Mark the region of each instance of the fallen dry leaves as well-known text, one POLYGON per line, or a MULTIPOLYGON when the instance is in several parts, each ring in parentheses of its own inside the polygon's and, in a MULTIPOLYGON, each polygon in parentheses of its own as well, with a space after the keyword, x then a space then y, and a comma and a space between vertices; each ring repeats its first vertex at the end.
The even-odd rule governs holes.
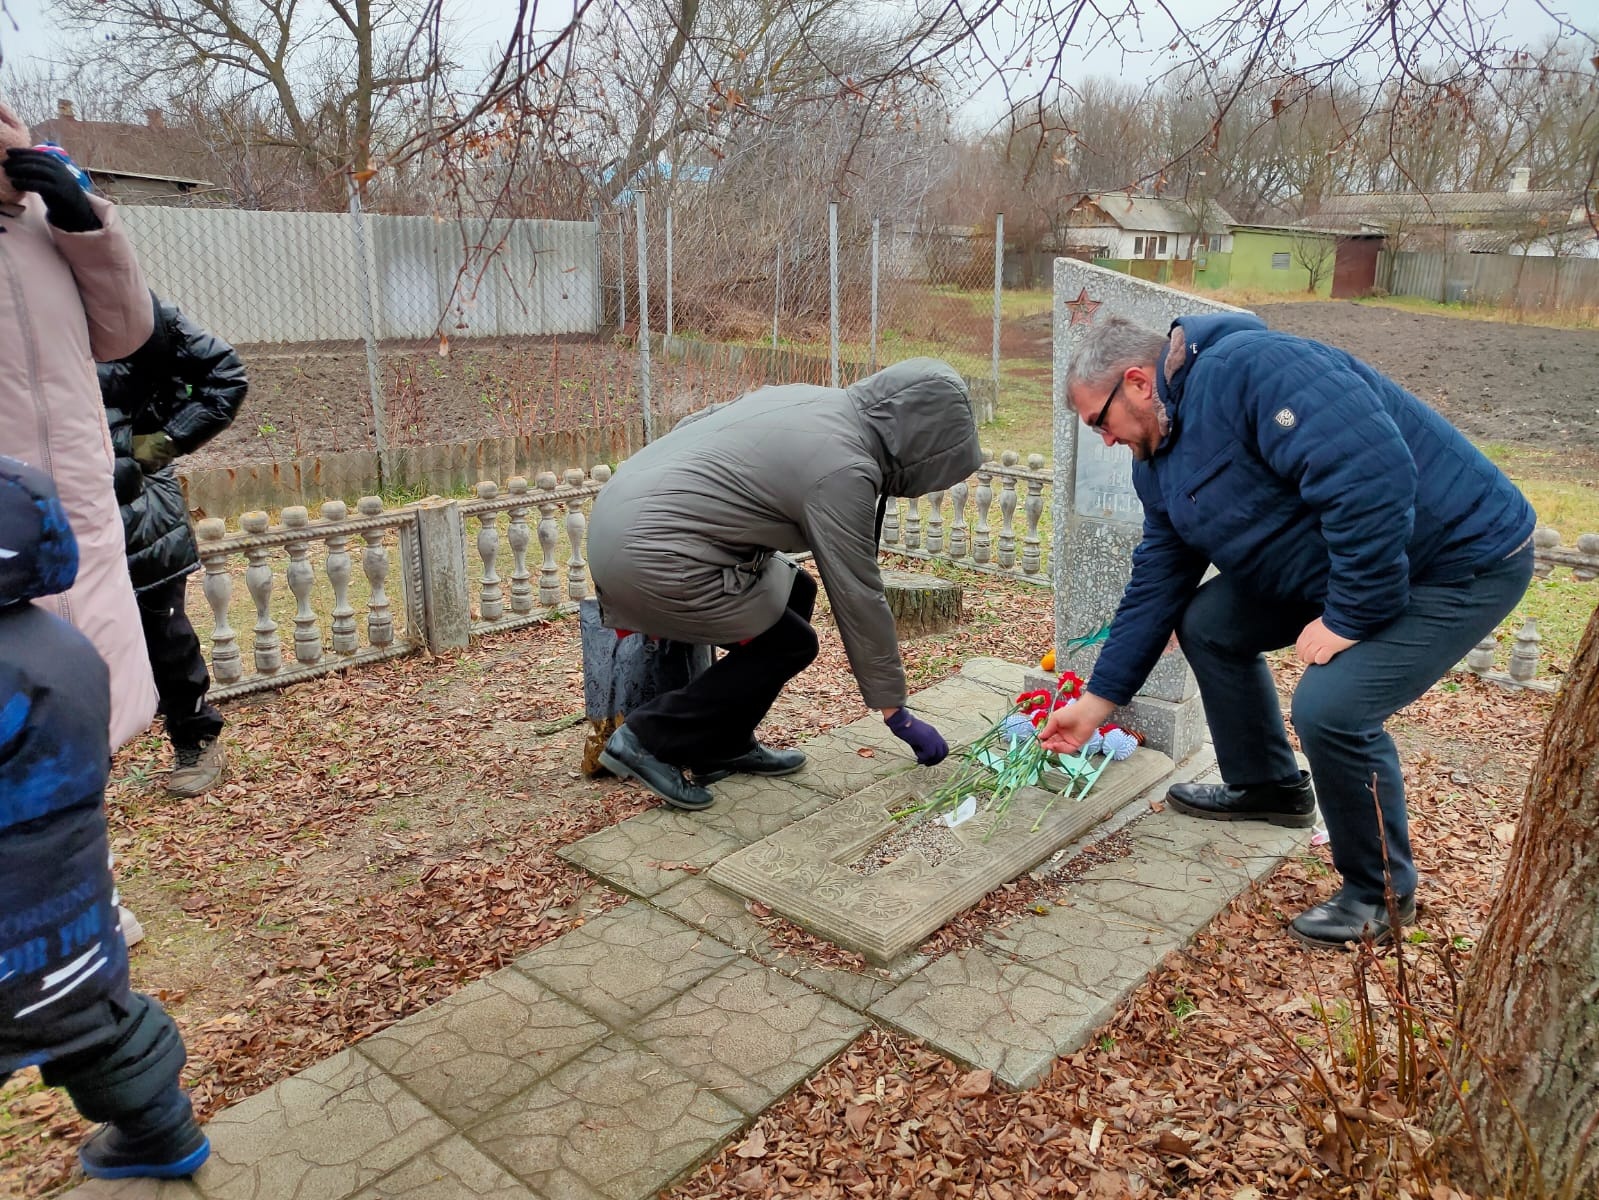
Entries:
MULTIPOLYGON (((583 704, 575 624, 559 623, 496 637, 452 659, 402 659, 229 707, 230 781, 206 797, 178 801, 159 791, 168 751, 153 735, 120 753, 109 803, 119 879, 151 935, 133 955, 134 984, 162 996, 184 1029, 191 1057, 186 1079, 207 1115, 434 1002, 619 901, 554 855, 560 847, 651 806, 643 792, 577 771, 585 728, 560 725, 583 704)), ((771 1110, 676 1193, 974 1197, 1190 1195, 1223 1197, 1333 1195, 1348 1184, 1320 1157, 1321 1119, 1302 1083, 1304 1053, 1331 1054, 1314 1007, 1348 987, 1349 963, 1292 949, 1280 936, 1281 920, 1332 889, 1324 852, 1291 862, 1233 906, 1131 999, 1088 1047, 1062 1060, 1039 1088, 1015 1094, 890 1032, 875 1030, 771 1110), (1286 1044, 1263 1015, 1312 1047, 1286 1044)), ((1513 822, 1549 701, 1465 679, 1456 692, 1432 691, 1397 721, 1427 902, 1423 925, 1442 946, 1475 941, 1507 850, 1498 828, 1513 822)), ((1032 663, 1051 638, 1051 595, 1044 589, 967 577, 967 625, 905 647, 913 687, 926 686, 979 654, 1032 663)), ((44 1197, 68 1183, 75 1145, 86 1129, 64 1098, 26 1072, 0 1090, 0 1193, 44 1197)), ((837 636, 823 618, 821 658, 785 692, 762 736, 788 746, 864 713, 837 636)), ((1055 901, 1074 871, 1060 863, 1053 875, 1015 880, 937 933, 921 950, 936 954, 978 943, 985 929, 1055 901)), ((867 969, 863 962, 752 905, 778 947, 834 969, 867 969)), ((1441 969, 1419 971, 1433 995, 1446 987, 1441 969)), ((1114 837, 1090 853, 1116 856, 1114 837)))

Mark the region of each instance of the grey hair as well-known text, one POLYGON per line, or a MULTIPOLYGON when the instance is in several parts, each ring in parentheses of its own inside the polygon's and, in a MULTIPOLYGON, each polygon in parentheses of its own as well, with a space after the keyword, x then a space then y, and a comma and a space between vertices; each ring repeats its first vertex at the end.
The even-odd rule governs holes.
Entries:
POLYGON ((1115 377, 1129 368, 1159 366, 1167 349, 1167 337, 1119 316, 1108 315, 1096 321, 1076 339, 1071 348, 1065 381, 1068 391, 1080 385, 1109 385, 1115 377))

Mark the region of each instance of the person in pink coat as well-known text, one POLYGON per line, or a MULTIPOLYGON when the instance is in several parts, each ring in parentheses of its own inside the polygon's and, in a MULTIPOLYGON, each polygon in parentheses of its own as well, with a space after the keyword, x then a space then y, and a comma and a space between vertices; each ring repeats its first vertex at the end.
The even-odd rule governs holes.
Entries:
POLYGON ((122 358, 136 351, 152 334, 153 314, 147 286, 112 204, 80 187, 69 165, 49 152, 31 149, 30 130, 0 101, 0 453, 40 467, 53 478, 80 548, 80 571, 71 591, 37 602, 70 622, 88 637, 110 668, 112 698, 110 744, 113 750, 146 729, 154 716, 157 699, 126 559, 123 526, 113 488, 113 453, 94 362, 122 358))

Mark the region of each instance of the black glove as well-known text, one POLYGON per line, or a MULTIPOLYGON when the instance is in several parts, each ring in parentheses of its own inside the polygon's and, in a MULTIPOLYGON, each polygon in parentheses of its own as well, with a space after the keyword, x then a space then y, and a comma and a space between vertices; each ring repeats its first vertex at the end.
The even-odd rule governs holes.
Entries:
POLYGON ((48 152, 31 149, 12 148, 7 150, 2 168, 14 188, 23 192, 36 192, 44 202, 49 222, 63 232, 80 233, 98 230, 103 226, 85 192, 66 163, 48 152))

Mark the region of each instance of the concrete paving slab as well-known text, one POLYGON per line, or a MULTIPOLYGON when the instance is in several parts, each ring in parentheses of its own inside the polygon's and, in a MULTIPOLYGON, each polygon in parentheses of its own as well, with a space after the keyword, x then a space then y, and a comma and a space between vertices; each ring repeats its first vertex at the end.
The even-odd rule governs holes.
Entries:
POLYGON ((615 1034, 468 1129, 470 1139, 546 1200, 645 1200, 708 1156, 747 1119, 740 1111, 664 1059, 615 1034))
POLYGON ((347 1049, 214 1116, 207 1126, 213 1154, 193 1180, 206 1200, 311 1200, 342 1200, 451 1134, 451 1128, 370 1061, 347 1049))
POLYGON ((894 747, 879 743, 869 734, 848 725, 805 742, 804 748, 809 757, 806 767, 788 779, 801 786, 837 798, 850 795, 880 780, 914 769, 915 761, 903 744, 894 739, 894 747))
POLYGON ((630 1035, 642 1047, 656 1053, 747 1114, 755 1115, 832 1059, 869 1025, 862 1016, 772 969, 743 958, 725 966, 676 999, 660 1007, 633 1027, 630 1035))
POLYGON ((741 846, 753 843, 816 811, 833 800, 832 796, 791 782, 792 777, 769 778, 747 775, 735 775, 710 786, 716 801, 711 808, 684 816, 705 830, 720 834, 741 846))
POLYGON ((361 1042, 356 1048, 457 1127, 485 1113, 542 1078, 609 1034, 607 1026, 515 969, 507 968, 471 985, 447 999, 361 1042))
POLYGON ((1014 697, 1023 690, 1023 684, 1029 667, 995 658, 974 658, 965 660, 960 671, 960 678, 976 683, 1003 696, 1014 697))
POLYGON ((1075 1050, 1112 1011, 1114 1005, 1021 962, 1013 961, 983 949, 972 949, 940 958, 873 1005, 870 1014, 920 1039, 941 1053, 973 1067, 993 1069, 996 1078, 1013 1088, 1030 1087, 1044 1077, 1058 1055, 1075 1050))
POLYGON ((737 952, 704 933, 636 900, 610 911, 513 962, 515 969, 615 1027, 626 1026, 681 992, 689 988, 736 956, 737 952))
POLYGON ((419 1155, 359 1193, 353 1200, 541 1200, 534 1193, 462 1137, 454 1136, 419 1155))
POLYGON ((1177 934, 1161 925, 1075 900, 1049 909, 1044 915, 1025 914, 1005 928, 992 930, 983 938, 999 957, 1014 959, 1085 992, 1116 1003, 1160 965, 1167 953, 1183 944, 1177 934))
POLYGON ((641 813, 560 849, 559 857, 589 871, 618 890, 641 897, 652 897, 681 880, 682 872, 664 864, 687 864, 703 868, 740 848, 744 844, 701 819, 701 814, 683 813, 663 806, 641 813))

